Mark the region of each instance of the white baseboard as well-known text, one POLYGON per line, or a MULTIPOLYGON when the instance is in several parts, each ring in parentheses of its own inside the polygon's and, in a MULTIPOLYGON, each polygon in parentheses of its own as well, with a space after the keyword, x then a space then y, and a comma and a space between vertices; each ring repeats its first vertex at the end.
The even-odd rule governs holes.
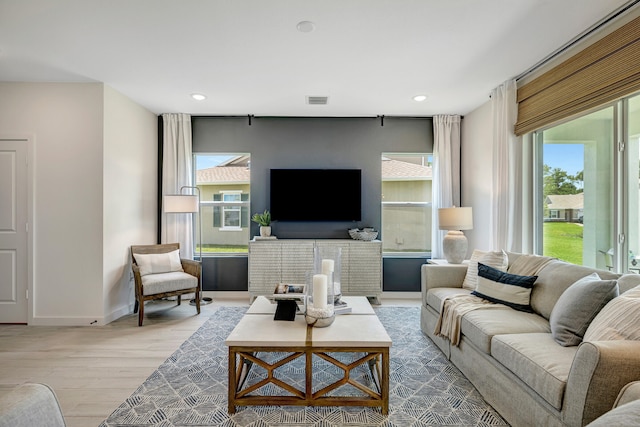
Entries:
POLYGON ((34 316, 32 320, 29 324, 31 326, 102 326, 106 324, 104 317, 78 317, 34 316))

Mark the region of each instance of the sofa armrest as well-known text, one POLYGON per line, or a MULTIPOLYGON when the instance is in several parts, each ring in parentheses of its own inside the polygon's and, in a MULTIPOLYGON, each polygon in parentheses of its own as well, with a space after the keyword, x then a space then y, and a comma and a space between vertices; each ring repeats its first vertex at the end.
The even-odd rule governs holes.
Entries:
POLYGON ((50 387, 44 384, 31 383, 19 386, 0 398, 0 427, 32 427, 37 426, 64 427, 65 423, 60 405, 54 392, 50 387))
POLYGON ((640 379, 640 341, 623 340, 609 341, 583 342, 579 347, 573 361, 568 377, 563 407, 565 409, 564 422, 569 425, 586 425, 613 408, 616 399, 621 390, 626 384, 640 379))
POLYGON ((462 288, 468 265, 464 264, 439 265, 433 264, 423 264, 421 267, 421 284, 422 300, 426 307, 426 296, 429 289, 445 287, 458 288, 462 288))
POLYGON ((423 292, 433 288, 443 287, 462 288, 467 269, 467 264, 461 264, 440 265, 432 264, 423 264, 421 267, 421 285, 423 292))

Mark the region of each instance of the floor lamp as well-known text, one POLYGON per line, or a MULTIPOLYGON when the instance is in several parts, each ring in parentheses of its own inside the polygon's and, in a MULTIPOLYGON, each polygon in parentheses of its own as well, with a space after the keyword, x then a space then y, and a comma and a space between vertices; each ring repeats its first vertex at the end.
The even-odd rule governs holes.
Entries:
MULTIPOLYGON (((198 187, 190 186, 182 186, 180 189, 180 194, 170 195, 165 195, 163 198, 163 209, 165 213, 185 213, 198 214, 199 222, 199 258, 201 266, 201 286, 203 282, 202 234, 202 217, 200 213, 200 190, 198 187), (183 190, 188 189, 194 190, 197 194, 183 194, 183 190)), ((201 298, 201 304, 207 304, 211 302, 212 298, 201 298)), ((195 300, 191 300, 190 304, 195 305, 195 300)))

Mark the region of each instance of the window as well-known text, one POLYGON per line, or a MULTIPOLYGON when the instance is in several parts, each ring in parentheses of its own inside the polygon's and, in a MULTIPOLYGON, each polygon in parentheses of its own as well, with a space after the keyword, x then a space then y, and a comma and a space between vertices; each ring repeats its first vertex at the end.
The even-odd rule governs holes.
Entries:
POLYGON ((638 214, 640 207, 640 95, 623 99, 590 113, 544 130, 533 132, 538 156, 538 194, 535 245, 536 252, 586 266, 623 272, 640 270, 640 219, 638 214))
POLYGON ((395 254, 404 256, 409 255, 424 256, 431 252, 432 202, 432 156, 426 153, 412 154, 399 154, 383 153, 381 162, 382 172, 382 232, 383 250, 387 256, 395 254))
POLYGON ((220 154, 209 153, 194 155, 196 183, 201 193, 201 209, 203 229, 202 238, 202 254, 246 253, 248 248, 250 221, 249 215, 250 203, 250 155, 245 153, 220 154))
POLYGON ((217 227, 221 230, 232 231, 241 231, 242 227, 248 227, 247 223, 248 219, 247 212, 248 206, 244 206, 249 200, 249 194, 238 191, 229 191, 221 190, 219 194, 214 194, 213 197, 214 202, 223 202, 216 205, 214 203, 213 227, 217 227))

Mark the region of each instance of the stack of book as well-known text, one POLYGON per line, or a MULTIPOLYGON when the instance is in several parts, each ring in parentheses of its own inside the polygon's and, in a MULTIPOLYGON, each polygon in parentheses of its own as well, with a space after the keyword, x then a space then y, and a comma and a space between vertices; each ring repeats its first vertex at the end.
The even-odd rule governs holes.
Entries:
POLYGON ((334 304, 334 311, 336 315, 343 314, 347 314, 352 312, 352 308, 345 302, 343 301, 339 301, 335 303, 334 304))

